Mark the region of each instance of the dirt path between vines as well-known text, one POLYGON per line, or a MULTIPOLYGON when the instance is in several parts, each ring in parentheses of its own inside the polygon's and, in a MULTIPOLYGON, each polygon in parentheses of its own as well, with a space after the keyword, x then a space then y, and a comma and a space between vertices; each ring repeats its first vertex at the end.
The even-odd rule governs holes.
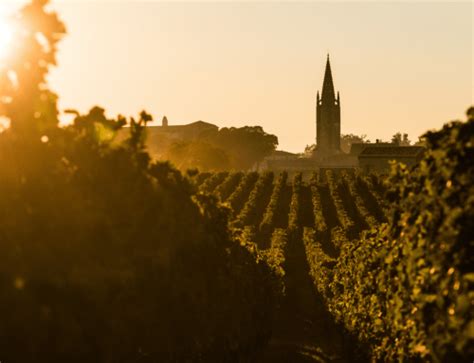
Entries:
POLYGON ((329 362, 365 362, 365 359, 357 358, 354 349, 354 342, 343 334, 343 329, 335 323, 325 308, 321 298, 315 289, 310 277, 303 244, 301 238, 295 238, 296 242, 289 240, 286 253, 286 276, 287 294, 278 313, 276 325, 272 340, 259 361, 265 363, 284 363, 329 362))

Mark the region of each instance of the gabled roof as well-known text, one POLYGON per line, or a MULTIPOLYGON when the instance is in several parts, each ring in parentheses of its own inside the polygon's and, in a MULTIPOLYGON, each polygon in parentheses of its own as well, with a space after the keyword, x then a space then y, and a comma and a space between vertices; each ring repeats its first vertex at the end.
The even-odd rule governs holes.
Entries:
POLYGON ((186 124, 174 125, 169 125, 165 126, 159 125, 148 125, 147 128, 152 129, 167 131, 179 130, 188 129, 205 129, 209 128, 218 129, 216 125, 199 120, 191 123, 186 124))
POLYGON ((298 156, 298 154, 289 152, 282 150, 274 150, 271 155, 274 156, 298 156))
POLYGON ((197 127, 195 126, 202 127, 206 127, 219 128, 216 125, 200 120, 193 122, 186 125, 182 125, 182 126, 197 127))
POLYGON ((348 152, 352 155, 359 155, 365 148, 369 146, 378 147, 387 147, 394 146, 394 145, 390 143, 386 143, 380 142, 378 143, 355 143, 351 144, 350 152, 348 152))
POLYGON ((415 157, 420 156, 424 152, 425 148, 418 146, 368 146, 363 149, 363 151, 358 155, 363 157, 365 156, 394 157, 415 157))

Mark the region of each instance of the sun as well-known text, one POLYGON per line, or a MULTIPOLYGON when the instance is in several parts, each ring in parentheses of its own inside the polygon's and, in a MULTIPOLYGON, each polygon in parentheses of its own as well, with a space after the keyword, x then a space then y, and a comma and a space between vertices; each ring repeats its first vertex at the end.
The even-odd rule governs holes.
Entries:
POLYGON ((6 20, 1 17, 0 18, 0 60, 8 55, 9 48, 10 49, 13 36, 13 30, 6 20))

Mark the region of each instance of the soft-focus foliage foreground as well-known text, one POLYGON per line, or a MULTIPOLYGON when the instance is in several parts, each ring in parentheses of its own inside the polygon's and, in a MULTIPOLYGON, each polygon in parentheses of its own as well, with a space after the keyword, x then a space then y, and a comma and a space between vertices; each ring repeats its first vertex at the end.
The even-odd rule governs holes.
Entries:
POLYGON ((92 115, 77 116, 73 126, 57 128, 56 98, 46 87, 45 74, 54 61, 56 43, 64 33, 64 27, 54 14, 45 10, 46 1, 35 0, 20 12, 16 56, 2 68, 1 111, 11 121, 11 128, 0 135, 0 240, 0 307, 0 360, 7 362, 128 362, 144 359, 151 361, 238 361, 252 355, 269 338, 273 311, 280 286, 271 267, 250 248, 231 238, 227 228, 227 210, 217 206, 216 199, 196 195, 193 187, 186 178, 167 164, 152 164, 143 148, 143 127, 151 118, 143 112, 137 121, 132 119, 129 139, 122 146, 110 147, 109 134, 124 124, 124 119, 107 120, 100 109, 91 110, 92 115))

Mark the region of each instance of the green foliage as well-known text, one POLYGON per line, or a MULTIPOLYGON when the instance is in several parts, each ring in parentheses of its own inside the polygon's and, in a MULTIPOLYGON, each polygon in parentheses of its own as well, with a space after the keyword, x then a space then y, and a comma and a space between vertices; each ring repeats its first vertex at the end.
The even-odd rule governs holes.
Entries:
MULTIPOLYGON (((472 117, 468 122, 448 125, 440 133, 429 133, 424 137, 429 148, 419 167, 411 170, 401 165, 395 167, 389 179, 374 175, 362 175, 328 170, 325 174, 327 185, 314 176, 310 183, 311 193, 302 193, 308 188, 298 173, 293 180, 287 231, 291 242, 284 254, 271 249, 281 230, 276 230, 269 248, 263 252, 272 262, 284 266, 289 250, 294 250, 302 237, 311 276, 329 311, 370 352, 374 361, 468 361, 472 359, 472 352, 473 256, 473 215, 474 211, 473 168, 474 123, 472 117), (302 226, 307 196, 311 198, 316 230, 302 226), (337 217, 337 223, 329 223, 331 207, 337 217), (328 235, 334 250, 325 246, 328 235), (373 229, 356 236, 367 226, 373 229), (389 212, 387 196, 394 207, 389 212), (378 224, 388 219, 390 223, 378 224), (327 189, 329 197, 323 196, 327 189)), ((273 229, 274 216, 287 209, 281 203, 281 193, 286 183, 286 176, 281 175, 276 182, 260 227, 273 229)), ((245 229, 243 233, 251 240, 255 240, 255 230, 245 229)), ((241 183, 239 194, 247 183, 241 183)))
POLYGON ((395 144, 399 146, 410 146, 411 144, 411 142, 408 137, 408 134, 406 133, 403 134, 399 132, 398 132, 392 136, 391 143, 395 144))
MULTIPOLYGON (((470 115, 468 121, 448 124, 439 132, 430 132, 425 135, 428 151, 418 167, 411 170, 402 165, 394 165, 390 178, 386 181, 393 210, 389 223, 364 234, 361 238, 350 243, 339 242, 340 254, 334 267, 324 267, 320 251, 311 254, 312 271, 316 284, 327 300, 329 309, 353 334, 370 347, 374 359, 382 361, 429 361, 438 362, 471 361, 474 356, 473 311, 474 219, 474 119, 470 115)), ((336 237, 333 232, 333 240, 343 240, 343 236, 336 237)))
POLYGON ((362 198, 357 188, 356 181, 353 175, 349 176, 347 172, 343 171, 341 174, 340 189, 342 189, 345 195, 344 198, 346 206, 346 209, 351 211, 356 221, 357 227, 357 232, 368 228, 369 226, 372 227, 377 226, 378 222, 375 217, 371 214, 367 208, 366 202, 362 198))
POLYGON ((226 203, 230 206, 234 216, 237 216, 240 211, 244 205, 254 185, 258 178, 258 173, 252 172, 253 173, 248 173, 244 175, 237 187, 229 197, 226 203))
POLYGON ((204 171, 208 171, 225 170, 230 168, 229 158, 226 152, 222 149, 208 142, 198 140, 194 141, 181 141, 172 143, 166 153, 164 159, 169 160, 180 169, 183 170, 191 168, 197 168, 204 171))
MULTIPOLYGON (((55 62, 56 45, 66 30, 55 14, 45 11, 46 0, 34 0, 20 11, 18 37, 15 42, 17 59, 10 59, 0 70, 0 115, 10 118, 12 128, 0 135, 0 256, 0 358, 8 362, 120 362, 143 361, 178 362, 250 362, 270 338, 276 309, 285 289, 283 281, 288 255, 296 261, 302 239, 311 276, 332 314, 371 351, 374 361, 471 361, 474 356, 474 288, 474 108, 469 108, 467 123, 451 123, 438 132, 427 133, 423 139, 429 150, 416 170, 396 164, 384 185, 378 176, 335 175, 330 169, 326 173, 327 186, 313 178, 310 190, 297 173, 290 191, 286 173, 282 173, 271 190, 273 175, 188 172, 186 177, 168 163, 152 163, 146 149, 146 124, 153 119, 144 110, 137 120, 130 118, 129 138, 122 144, 113 144, 116 132, 126 123, 126 118, 108 119, 103 109, 95 107, 86 115, 76 114, 73 126, 57 128, 56 96, 46 88, 46 72, 55 62), (268 235, 273 231, 269 248, 261 251, 255 243, 259 232, 268 235), (326 256, 321 241, 330 236, 337 257, 326 256), (276 216, 288 213, 288 229, 274 229, 276 216), (394 207, 388 214, 386 194, 394 207), (232 222, 242 228, 230 231, 232 222), (378 221, 387 219, 389 224, 378 225, 378 221), (373 216, 383 210, 383 219, 373 216), (373 226, 357 238, 359 231, 373 226)), ((225 168, 248 169, 276 148, 278 140, 260 127, 242 127, 207 133, 198 140, 174 145, 171 151, 180 168, 211 170, 225 168)))
POLYGON ((221 184, 223 180, 227 177, 229 173, 227 172, 218 172, 220 173, 215 173, 213 174, 209 177, 200 185, 199 190, 201 192, 206 193, 210 193, 214 191, 217 186, 221 184))
POLYGON ((338 222, 339 224, 346 232, 349 239, 352 239, 356 237, 356 226, 353 220, 349 215, 345 207, 342 199, 337 190, 338 188, 334 175, 332 170, 326 170, 326 178, 330 194, 336 210, 338 222))
POLYGON ((342 134, 340 140, 341 150, 346 153, 350 153, 351 145, 355 143, 370 143, 370 140, 367 139, 367 135, 360 135, 360 136, 352 134, 342 134))
POLYGON ((290 203, 290 209, 288 219, 288 228, 291 240, 298 237, 301 229, 300 226, 300 220, 301 222, 300 214, 301 206, 300 208, 301 199, 302 173, 296 173, 293 179, 293 183, 292 187, 293 187, 292 195, 290 203))
MULTIPOLYGON (((427 134, 425 138, 431 147, 418 169, 410 170, 398 165, 389 179, 383 183, 377 175, 368 176, 339 173, 337 179, 333 171, 327 171, 326 176, 330 198, 323 199, 320 192, 325 190, 324 185, 315 176, 309 184, 314 188, 311 194, 316 230, 304 227, 302 235, 311 277, 327 305, 327 310, 369 349, 375 361, 461 361, 471 359, 472 331, 472 259, 473 167, 473 122, 448 126, 440 133, 427 134), (335 248, 334 257, 327 256, 322 240, 328 235, 320 232, 328 228, 327 212, 331 206, 335 208, 340 225, 330 230, 331 243, 335 248), (365 225, 373 227, 359 238, 348 232, 363 229, 365 225), (394 208, 389 214, 386 210, 386 188, 394 208), (390 224, 378 224, 389 216, 390 224), (386 216, 374 217, 381 212, 386 216)), ((293 182, 287 233, 291 236, 291 248, 296 248, 302 227, 301 207, 305 202, 302 191, 306 187, 298 173, 293 182)), ((281 175, 276 184, 266 210, 270 217, 264 217, 262 222, 285 209, 280 203, 281 191, 285 183, 281 175)), ((286 254, 272 253, 271 246, 263 253, 273 255, 275 261, 282 261, 286 254)), ((244 234, 255 236, 255 231, 245 230, 244 234)))
POLYGON ((225 151, 229 156, 231 168, 238 170, 245 170, 249 169, 256 163, 262 161, 264 157, 268 155, 275 150, 278 143, 278 138, 274 135, 268 134, 259 126, 247 126, 239 128, 232 127, 220 129, 217 133, 206 136, 206 140, 225 151))
POLYGON ((239 172, 231 172, 227 177, 216 189, 215 192, 220 201, 224 202, 229 196, 235 188, 236 188, 243 176, 243 173, 239 172))
POLYGON ((397 351, 410 355, 426 356, 438 361, 470 360, 474 357, 473 311, 469 306, 473 304, 474 292, 471 276, 473 272, 474 258, 474 116, 470 115, 466 123, 456 122, 448 124, 439 132, 430 132, 425 135, 428 151, 419 168, 413 171, 400 166, 393 170, 389 183, 392 187, 390 193, 391 201, 397 205, 391 224, 389 238, 398 240, 398 244, 387 255, 387 263, 393 268, 395 263, 389 260, 401 260, 396 270, 399 277, 408 288, 397 295, 405 301, 399 313, 391 316, 396 326, 405 322, 409 327, 403 336, 399 328, 392 333, 401 336, 397 351), (415 323, 410 326, 411 319, 415 323))
POLYGON ((389 213, 386 200, 379 195, 379 193, 374 192, 372 184, 368 177, 360 173, 356 173, 356 183, 359 190, 363 198, 367 203, 367 207, 379 222, 387 222, 389 213))
POLYGON ((284 280, 285 272, 285 252, 288 241, 287 234, 285 230, 280 228, 277 228, 273 231, 271 239, 270 248, 262 252, 266 259, 268 264, 272 267, 279 278, 280 285, 279 288, 280 296, 283 296, 285 292, 284 280))
POLYGON ((305 228, 303 232, 303 240, 306 256, 310 270, 309 273, 312 278, 315 285, 327 303, 332 302, 333 294, 330 285, 333 280, 333 268, 336 263, 336 259, 328 256, 323 250, 320 239, 318 239, 314 229, 309 228, 305 228))
POLYGON ((12 128, 0 134, 0 211, 0 254, 2 258, 0 269, 0 359, 10 362, 133 362, 137 361, 172 362, 233 362, 248 361, 270 338, 274 310, 281 289, 277 271, 246 241, 233 239, 228 227, 228 209, 221 207, 216 198, 205 194, 195 194, 196 187, 168 163, 152 163, 145 149, 145 127, 152 117, 143 111, 137 120, 130 119, 130 137, 121 145, 112 144, 114 134, 125 122, 125 118, 107 119, 104 110, 96 107, 86 115, 76 114, 74 125, 58 129, 55 103, 49 101, 44 78, 49 65, 54 63, 56 42, 65 30, 54 13, 46 13, 43 7, 48 1, 35 0, 21 11, 20 19, 25 21, 22 36, 20 59, 8 69, 18 75, 18 91, 12 94, 7 86, 0 88, 0 100, 9 102, 4 114, 11 119, 12 128), (36 36, 45 37, 48 50, 39 47, 36 36), (45 104, 52 112, 44 113, 45 104))
POLYGON ((268 134, 259 126, 247 126, 239 128, 222 128, 217 131, 210 131, 202 133, 199 137, 193 140, 186 140, 171 142, 170 140, 160 141, 164 149, 164 159, 167 159, 174 163, 178 168, 183 170, 187 168, 196 167, 203 171, 236 170, 247 170, 253 167, 257 163, 263 160, 263 158, 273 152, 278 144, 278 138, 274 135, 268 134))
POLYGON ((270 236, 274 228, 275 221, 279 206, 281 202, 282 192, 283 188, 286 184, 288 176, 287 172, 282 172, 279 176, 274 185, 273 191, 259 227, 260 232, 266 237, 270 236))
POLYGON ((3 258, 1 270, 1 306, 0 350, 4 359, 12 362, 35 361, 94 361, 99 358, 105 361, 129 361, 145 355, 161 361, 201 360, 228 359, 252 352, 268 338, 273 299, 272 272, 250 252, 231 239, 226 229, 227 218, 214 199, 193 199, 192 187, 180 173, 165 164, 149 164, 145 169, 130 148, 113 149, 98 145, 93 149, 87 141, 69 130, 57 131, 46 143, 17 140, 8 133, 0 137, 0 159, 4 166, 0 172, 0 191, 5 194, 0 203, 1 210, 8 211, 1 219, 0 226, 3 242, 0 247, 3 258), (23 329, 27 325, 29 333, 25 335, 23 329))
POLYGON ((48 1, 44 0, 34 0, 20 10, 17 16, 13 19, 15 32, 11 44, 12 49, 9 55, 0 66, 0 116, 4 116, 10 119, 12 130, 21 132, 26 138, 26 134, 42 135, 50 128, 56 126, 58 122, 56 104, 57 96, 46 87, 46 76, 50 67, 56 65, 56 56, 57 44, 66 32, 65 27, 54 12, 49 12, 44 8, 48 1))
POLYGON ((323 215, 322 211, 322 207, 320 195, 319 191, 317 187, 317 173, 314 173, 311 180, 311 186, 312 202, 314 218, 315 218, 314 224, 316 232, 319 236, 326 234, 328 228, 323 215))
POLYGON ((147 123, 153 121, 152 116, 145 111, 142 111, 139 116, 138 122, 132 117, 130 121, 130 137, 126 141, 132 149, 133 151, 137 152, 141 152, 145 150, 146 131, 146 127, 147 123))
POLYGON ((209 172, 205 172, 201 173, 197 172, 199 173, 195 175, 193 179, 193 182, 196 187, 199 188, 201 184, 205 182, 205 180, 211 176, 213 174, 209 172))
POLYGON ((242 209, 233 224, 237 227, 241 227, 250 225, 259 226, 259 218, 262 214, 267 201, 264 196, 268 195, 272 188, 272 184, 274 175, 270 172, 260 175, 242 209))
POLYGON ((126 119, 119 115, 117 120, 109 119, 105 116, 105 109, 96 106, 91 109, 87 115, 80 115, 76 110, 67 110, 66 113, 75 115, 76 116, 73 122, 73 127, 81 134, 85 137, 91 139, 91 142, 100 144, 112 142, 116 135, 116 132, 127 123, 126 119))

